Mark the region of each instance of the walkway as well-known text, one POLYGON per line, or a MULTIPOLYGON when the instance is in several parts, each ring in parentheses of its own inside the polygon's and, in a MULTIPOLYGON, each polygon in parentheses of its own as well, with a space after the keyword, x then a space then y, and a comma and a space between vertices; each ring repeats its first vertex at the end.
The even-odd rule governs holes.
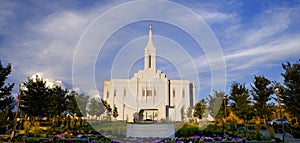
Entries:
MULTIPOLYGON (((292 143, 300 143, 300 139, 295 138, 289 133, 285 133, 285 142, 292 143)), ((266 130, 261 130, 261 134, 264 136, 268 136, 267 137, 269 136, 269 132, 266 130)), ((283 136, 284 135, 279 133, 277 134, 278 133, 274 134, 275 138, 278 138, 282 140, 283 136)))

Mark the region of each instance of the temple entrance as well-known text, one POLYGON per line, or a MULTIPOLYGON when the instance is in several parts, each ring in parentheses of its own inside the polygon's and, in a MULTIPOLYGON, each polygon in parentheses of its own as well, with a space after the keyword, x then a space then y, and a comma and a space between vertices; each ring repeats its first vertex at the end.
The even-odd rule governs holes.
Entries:
POLYGON ((140 121, 145 122, 157 122, 158 120, 158 116, 159 114, 158 109, 141 109, 139 112, 139 117, 140 121))

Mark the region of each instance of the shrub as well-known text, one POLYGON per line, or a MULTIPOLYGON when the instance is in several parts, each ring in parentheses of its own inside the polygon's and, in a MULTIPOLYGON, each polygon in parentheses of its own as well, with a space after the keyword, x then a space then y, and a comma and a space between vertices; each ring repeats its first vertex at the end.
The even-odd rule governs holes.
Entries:
POLYGON ((276 139, 275 138, 274 128, 269 126, 267 128, 270 135, 271 140, 272 139, 276 139))
POLYGON ((300 138, 300 130, 298 129, 294 129, 293 132, 293 137, 298 138, 300 138))
POLYGON ((207 129, 216 130, 217 129, 217 125, 215 124, 209 124, 207 127, 207 129))

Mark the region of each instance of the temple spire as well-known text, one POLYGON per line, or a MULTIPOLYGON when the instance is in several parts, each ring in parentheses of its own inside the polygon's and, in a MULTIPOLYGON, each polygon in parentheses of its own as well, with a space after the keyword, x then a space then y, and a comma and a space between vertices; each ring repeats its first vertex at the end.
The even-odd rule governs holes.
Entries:
POLYGON ((156 48, 154 46, 152 39, 152 24, 150 24, 149 27, 149 33, 148 42, 146 48, 144 50, 144 70, 150 70, 155 72, 156 70, 156 48))
POLYGON ((152 24, 149 25, 149 30, 148 41, 148 45, 153 45, 152 38, 152 24))

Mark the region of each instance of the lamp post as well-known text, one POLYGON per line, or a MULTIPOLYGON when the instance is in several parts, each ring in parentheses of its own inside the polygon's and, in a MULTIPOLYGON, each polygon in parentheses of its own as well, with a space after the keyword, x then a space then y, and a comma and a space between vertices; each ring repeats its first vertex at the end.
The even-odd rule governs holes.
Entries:
POLYGON ((226 119, 226 114, 227 116, 226 111, 226 103, 227 97, 225 94, 223 98, 224 110, 224 119, 223 117, 224 121, 223 128, 223 132, 225 133, 226 119))
POLYGON ((24 82, 20 82, 19 85, 19 96, 17 102, 18 102, 15 115, 14 120, 14 124, 13 129, 11 133, 11 138, 12 140, 15 135, 16 128, 17 124, 17 120, 18 112, 21 100, 21 97, 22 93, 21 88, 24 84, 24 82))
POLYGON ((224 103, 224 122, 226 118, 225 118, 227 114, 226 113, 226 103, 227 97, 228 96, 224 95, 224 101, 223 99, 224 103))
POLYGON ((282 137, 283 143, 285 142, 285 132, 283 120, 282 113, 281 107, 282 108, 280 101, 280 93, 279 92, 280 90, 277 86, 275 89, 278 100, 278 104, 280 112, 281 125, 282 125, 283 136, 282 137))

